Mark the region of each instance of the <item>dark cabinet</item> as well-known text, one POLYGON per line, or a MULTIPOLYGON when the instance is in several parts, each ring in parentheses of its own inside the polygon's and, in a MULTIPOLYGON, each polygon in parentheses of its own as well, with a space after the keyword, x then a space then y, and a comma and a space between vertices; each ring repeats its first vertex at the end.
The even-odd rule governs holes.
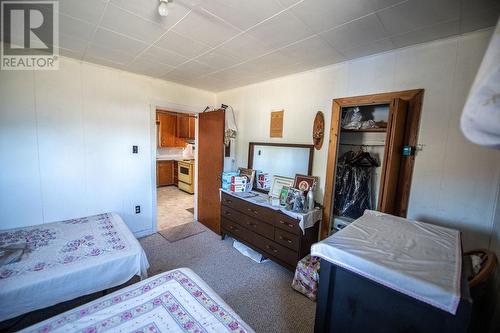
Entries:
POLYGON ((306 229, 304 233, 300 227, 298 221, 278 211, 257 205, 223 192, 221 198, 221 234, 223 238, 226 234, 246 244, 262 254, 291 270, 295 270, 297 262, 309 253, 311 245, 318 240, 318 236, 319 222, 312 227, 306 229))

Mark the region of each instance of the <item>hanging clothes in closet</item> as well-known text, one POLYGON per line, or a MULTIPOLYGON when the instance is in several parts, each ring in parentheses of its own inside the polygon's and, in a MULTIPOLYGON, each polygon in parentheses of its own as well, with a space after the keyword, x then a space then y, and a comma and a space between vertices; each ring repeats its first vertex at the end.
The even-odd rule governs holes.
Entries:
POLYGON ((337 165, 337 170, 335 190, 334 210, 334 214, 340 216, 345 216, 351 218, 356 219, 363 215, 365 209, 373 209, 372 198, 371 180, 373 168, 379 166, 378 162, 368 153, 361 150, 356 152, 352 151, 346 152, 340 159, 337 165))

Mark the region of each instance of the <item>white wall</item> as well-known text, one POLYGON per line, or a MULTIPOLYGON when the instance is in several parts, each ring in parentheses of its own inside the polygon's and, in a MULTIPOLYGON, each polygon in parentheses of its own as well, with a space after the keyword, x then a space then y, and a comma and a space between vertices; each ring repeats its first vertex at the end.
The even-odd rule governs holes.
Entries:
MULTIPOLYGON (((223 103, 234 106, 239 130, 236 151, 236 166, 246 166, 249 141, 299 143, 312 143, 312 126, 315 113, 320 109, 325 113, 326 123, 330 125, 331 101, 335 98, 420 88, 425 89, 418 143, 425 145, 416 158, 409 207, 409 218, 438 223, 458 228, 464 231, 464 244, 466 248, 488 246, 493 221, 497 185, 500 177, 500 152, 482 148, 466 141, 459 129, 459 120, 465 100, 491 35, 491 29, 449 39, 432 42, 338 64, 307 72, 223 92, 217 94, 217 104, 223 103), (270 111, 284 109, 284 137, 280 139, 269 139, 270 111)), ((320 177, 320 196, 322 198, 326 169, 328 134, 322 149, 315 152, 313 174, 320 177)))
POLYGON ((152 120, 150 105, 179 104, 203 110, 207 104, 213 104, 216 96, 212 93, 138 75, 65 58, 61 58, 60 71, 0 71, 0 229, 18 227, 49 222, 108 211, 118 212, 136 235, 150 233, 152 224, 152 176, 153 144, 151 137, 152 120), (139 145, 139 155, 132 154, 132 145, 139 145), (134 205, 141 205, 141 214, 135 214, 134 205))

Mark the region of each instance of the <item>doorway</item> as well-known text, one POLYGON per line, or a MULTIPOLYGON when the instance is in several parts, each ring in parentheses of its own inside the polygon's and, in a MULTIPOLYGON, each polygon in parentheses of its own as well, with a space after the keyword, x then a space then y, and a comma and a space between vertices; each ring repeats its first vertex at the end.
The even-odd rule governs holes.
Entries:
POLYGON ((361 215, 365 209, 373 209, 398 216, 406 217, 408 205, 423 95, 423 89, 334 99, 332 105, 332 113, 325 185, 323 216, 320 235, 322 240, 331 233, 339 230, 361 215))
POLYGON ((196 126, 195 114, 174 112, 170 110, 156 108, 156 185, 157 221, 156 230, 160 232, 166 230, 190 223, 195 221, 194 211, 195 203, 195 188, 196 178, 195 174, 196 126))

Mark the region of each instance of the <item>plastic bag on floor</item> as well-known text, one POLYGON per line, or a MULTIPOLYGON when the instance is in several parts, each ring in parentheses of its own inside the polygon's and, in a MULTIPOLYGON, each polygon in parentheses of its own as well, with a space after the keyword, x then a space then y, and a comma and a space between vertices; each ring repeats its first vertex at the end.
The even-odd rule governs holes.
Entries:
POLYGON ((234 240, 233 245, 233 247, 239 251, 242 254, 248 257, 254 261, 258 263, 262 263, 267 261, 270 259, 268 259, 256 251, 242 243, 236 240, 234 240))

